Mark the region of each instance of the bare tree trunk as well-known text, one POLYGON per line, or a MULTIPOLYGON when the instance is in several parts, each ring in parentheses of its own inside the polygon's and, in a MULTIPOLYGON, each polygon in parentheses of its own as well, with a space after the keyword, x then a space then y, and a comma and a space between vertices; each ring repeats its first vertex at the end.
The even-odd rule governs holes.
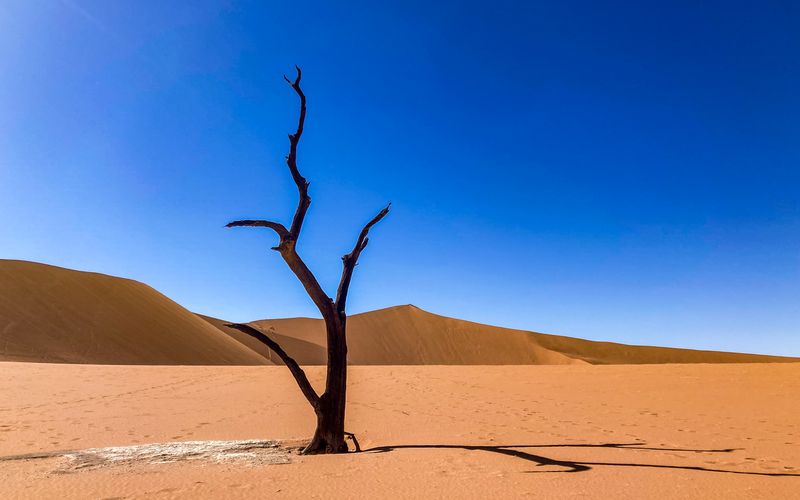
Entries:
POLYGON ((343 269, 335 301, 325 294, 315 277, 297 253, 296 244, 311 200, 308 194, 308 183, 297 167, 297 145, 303 132, 306 113, 306 98, 300 87, 301 71, 297 67, 297 76, 294 82, 283 76, 300 97, 300 113, 296 132, 289 135, 290 149, 286 161, 299 193, 299 201, 289 230, 281 223, 264 220, 242 220, 229 223, 226 227, 266 227, 273 230, 280 237, 280 244, 271 249, 278 251, 286 263, 304 287, 306 291, 319 310, 325 322, 328 354, 325 392, 319 397, 311 385, 302 369, 275 341, 259 330, 246 324, 234 324, 228 325, 250 335, 264 343, 284 361, 317 415, 317 427, 311 441, 304 450, 304 454, 333 453, 344 453, 348 451, 345 436, 352 437, 357 452, 359 448, 356 436, 344 431, 347 382, 346 302, 352 275, 360 255, 368 243, 368 233, 373 226, 389 213, 389 205, 382 210, 364 226, 352 251, 342 257, 343 269))
POLYGON ((317 417, 317 427, 311 442, 304 450, 304 454, 347 452, 347 446, 345 439, 345 419, 347 372, 347 354, 345 317, 326 325, 328 337, 336 339, 328 342, 328 361, 325 393, 320 398, 320 406, 315 409, 317 417))
POLYGON ((237 329, 259 340, 266 345, 281 358, 294 376, 299 386, 314 410, 317 417, 317 426, 311 442, 303 450, 303 454, 344 453, 349 451, 344 437, 349 434, 344 431, 345 419, 347 371, 347 352, 345 330, 345 317, 338 321, 325 324, 329 337, 335 340, 328 343, 328 360, 325 392, 318 397, 301 367, 275 342, 260 330, 246 324, 228 324, 227 326, 237 329))

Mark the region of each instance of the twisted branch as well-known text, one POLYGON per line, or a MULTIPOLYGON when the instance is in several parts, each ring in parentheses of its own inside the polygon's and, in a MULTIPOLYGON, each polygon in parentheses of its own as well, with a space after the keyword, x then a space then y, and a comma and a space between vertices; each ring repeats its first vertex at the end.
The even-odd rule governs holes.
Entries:
POLYGON ((297 75, 294 82, 284 75, 284 78, 296 92, 300 99, 300 110, 296 132, 288 135, 290 142, 290 151, 286 158, 286 162, 290 170, 293 179, 298 188, 299 196, 298 205, 289 231, 292 238, 296 240, 298 237, 307 211, 311 202, 308 192, 309 182, 301 175, 297 166, 297 146, 304 130, 304 125, 306 114, 306 98, 300 86, 302 73, 299 67, 296 66, 297 75))
POLYGON ((299 96, 300 100, 300 110, 296 132, 289 134, 290 148, 286 161, 293 179, 298 188, 299 196, 298 205, 292 221, 291 227, 287 230, 285 226, 279 223, 261 220, 244 220, 231 222, 225 227, 267 227, 275 231, 280 238, 280 244, 271 248, 280 252, 284 260, 302 284, 324 318, 333 318, 333 303, 331 298, 327 296, 310 270, 296 251, 296 244, 306 213, 311 202, 308 192, 309 182, 300 174, 297 164, 297 147, 303 132, 306 113, 306 98, 300 86, 302 72, 296 65, 297 75, 294 82, 284 75, 285 79, 299 96))
POLYGON ((306 398, 315 410, 319 407, 320 402, 320 398, 309 381, 304 371, 294 359, 286 353, 284 349, 276 342, 261 331, 249 325, 236 323, 224 325, 240 331, 260 341, 278 355, 291 372, 306 398))
POLYGON ((275 231, 280 238, 280 245, 272 248, 274 250, 279 250, 285 241, 289 239, 290 234, 283 224, 264 220, 239 220, 228 223, 225 227, 229 228, 234 227, 266 227, 275 231))
POLYGON ((391 204, 390 203, 365 225, 360 234, 352 251, 342 257, 343 265, 343 269, 342 274, 338 288, 335 303, 336 310, 339 314, 343 314, 345 310, 346 302, 352 275, 360 255, 369 242, 368 234, 370 229, 388 214, 391 204))

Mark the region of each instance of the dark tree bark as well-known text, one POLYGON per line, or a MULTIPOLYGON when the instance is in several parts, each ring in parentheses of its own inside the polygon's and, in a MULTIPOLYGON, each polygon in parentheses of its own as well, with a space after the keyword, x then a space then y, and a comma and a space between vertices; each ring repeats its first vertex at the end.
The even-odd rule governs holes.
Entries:
POLYGON ((242 220, 229 223, 226 227, 265 227, 274 231, 279 237, 279 244, 271 249, 278 251, 285 262, 301 283, 323 317, 326 327, 327 349, 328 358, 325 390, 321 396, 317 394, 299 364, 274 341, 263 332, 247 324, 234 324, 228 325, 254 337, 266 345, 282 359, 294 377, 317 416, 317 426, 313 438, 303 452, 307 454, 326 453, 343 453, 349 451, 344 437, 351 437, 358 452, 359 447, 355 436, 344 431, 347 380, 346 300, 354 269, 361 253, 367 245, 369 230, 389 213, 389 205, 383 209, 363 227, 352 251, 342 257, 343 269, 335 300, 325 293, 315 277, 298 254, 296 246, 311 200, 308 194, 309 182, 301 175, 297 166, 297 147, 304 129, 306 113, 306 97, 300 86, 302 71, 297 67, 297 76, 293 81, 283 76, 300 98, 300 112, 296 131, 289 135, 290 147, 286 162, 299 193, 298 204, 289 230, 281 223, 264 220, 242 220))

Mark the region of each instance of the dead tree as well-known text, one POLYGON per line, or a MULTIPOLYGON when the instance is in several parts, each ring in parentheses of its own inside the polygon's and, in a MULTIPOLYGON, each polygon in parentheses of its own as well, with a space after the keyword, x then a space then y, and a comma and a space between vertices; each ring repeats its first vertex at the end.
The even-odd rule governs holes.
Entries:
POLYGON ((289 229, 280 223, 267 220, 242 220, 229 223, 226 227, 265 227, 274 231, 279 237, 279 244, 271 249, 278 251, 291 270, 302 284, 324 319, 327 336, 327 373, 325 390, 322 395, 318 395, 301 367, 284 349, 262 331, 245 324, 235 324, 229 325, 261 341, 280 357, 289 369, 317 415, 317 426, 312 440, 302 452, 307 454, 348 452, 345 435, 352 437, 357 448, 355 437, 344 431, 347 375, 346 311, 346 304, 349 286, 359 257, 369 241, 368 234, 371 228, 387 215, 389 206, 383 209, 363 227, 352 251, 342 257, 343 269, 335 299, 330 298, 324 291, 313 274, 298 254, 297 243, 311 199, 308 193, 309 182, 302 176, 297 167, 297 147, 303 132, 306 113, 306 98, 300 86, 302 74, 300 68, 296 66, 297 74, 294 80, 284 77, 300 98, 300 111, 296 132, 289 134, 290 148, 285 160, 299 193, 299 201, 289 229))

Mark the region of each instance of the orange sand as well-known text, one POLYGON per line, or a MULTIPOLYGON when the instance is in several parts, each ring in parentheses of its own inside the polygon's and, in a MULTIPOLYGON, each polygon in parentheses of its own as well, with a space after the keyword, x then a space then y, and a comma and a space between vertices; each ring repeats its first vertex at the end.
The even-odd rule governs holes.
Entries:
MULTIPOLYGON (((566 366, 386 366, 351 368, 347 429, 357 434, 366 453, 339 456, 293 457, 291 464, 254 466, 200 462, 117 466, 64 474, 53 473, 62 457, 22 461, 0 460, 0 498, 247 498, 262 497, 347 498, 725 498, 800 499, 800 476, 772 476, 768 474, 800 474, 800 364, 566 366)), ((238 367, 107 366, 0 362, 0 455, 92 447, 173 441, 224 439, 294 439, 308 437, 313 430, 312 413, 284 366, 238 367)), ((315 384, 322 382, 323 368, 311 367, 308 374, 315 384)))

